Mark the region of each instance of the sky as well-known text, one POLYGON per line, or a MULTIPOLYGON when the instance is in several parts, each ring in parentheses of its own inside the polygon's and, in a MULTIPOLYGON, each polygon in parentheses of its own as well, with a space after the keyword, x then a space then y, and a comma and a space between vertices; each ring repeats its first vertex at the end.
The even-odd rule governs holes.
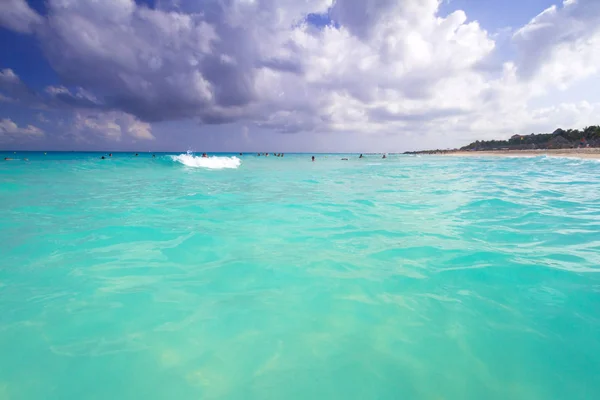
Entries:
POLYGON ((0 149, 11 150, 185 151, 304 152, 395 152, 464 146, 474 140, 499 139, 518 134, 551 132, 558 128, 583 128, 600 122, 600 0, 125 0, 0 0, 0 149))

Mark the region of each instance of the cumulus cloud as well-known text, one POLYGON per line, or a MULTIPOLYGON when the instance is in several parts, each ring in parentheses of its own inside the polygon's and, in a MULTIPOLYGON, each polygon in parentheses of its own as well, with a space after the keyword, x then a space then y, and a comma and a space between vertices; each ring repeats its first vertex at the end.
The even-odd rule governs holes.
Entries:
POLYGON ((12 69, 2 69, 0 74, 0 99, 9 102, 21 103, 32 108, 62 108, 66 107, 99 109, 106 108, 104 104, 88 91, 80 87, 75 88, 74 92, 64 86, 50 86, 46 87, 44 93, 38 93, 26 85, 12 69))
MULTIPOLYGON (((137 5, 131 0, 110 0, 95 2, 48 0, 49 15, 38 36, 51 64, 68 83, 85 88, 97 94, 108 108, 119 109, 149 122, 196 116, 205 123, 221 123, 248 119, 260 125, 287 132, 321 128, 328 124, 333 130, 346 115, 334 101, 348 97, 347 102, 357 101, 363 105, 362 121, 365 125, 377 114, 369 108, 386 108, 386 112, 400 114, 416 110, 422 114, 439 95, 437 89, 453 74, 456 82, 493 49, 494 43, 476 22, 467 23, 464 12, 457 12, 445 18, 436 17, 438 0, 377 1, 373 2, 311 0, 306 2, 288 1, 209 1, 200 3, 192 1, 163 2, 155 9, 137 5), (341 26, 318 30, 303 21, 309 12, 327 12, 330 7, 332 16, 341 26), (359 14, 364 11, 368 16, 368 33, 359 14)), ((75 104, 90 99, 61 92, 56 96, 75 104)), ((439 104, 437 113, 447 112, 445 104, 439 104)))
POLYGON ((577 103, 562 103, 554 106, 541 108, 533 110, 532 114, 532 118, 529 122, 529 131, 536 132, 548 126, 558 127, 562 127, 566 129, 573 127, 581 128, 593 125, 598 125, 598 117, 600 114, 600 103, 591 103, 586 101, 582 101, 577 103))
POLYGON ((77 111, 74 116, 71 126, 69 134, 73 136, 78 140, 83 141, 93 138, 102 138, 111 141, 120 141, 125 137, 131 140, 150 140, 154 139, 150 124, 143 122, 131 115, 126 113, 116 111, 106 112, 82 111, 77 111))
POLYGON ((0 100, 8 102, 23 102, 29 105, 31 105, 38 102, 38 97, 36 93, 21 81, 17 74, 11 68, 8 68, 0 70, 0 100))
MULTIPOLYGON (((133 140, 154 140, 150 123, 143 122, 133 115, 120 111, 110 110, 90 92, 78 86, 74 91, 62 86, 47 86, 44 93, 37 93, 24 84, 18 76, 10 69, 5 69, 0 72, 0 100, 22 103, 34 108, 55 109, 72 109, 76 110, 73 116, 69 134, 78 140, 85 139, 82 135, 87 134, 97 137, 102 137, 106 139, 119 141, 125 136, 133 140)), ((9 120, 4 120, 5 124, 5 133, 20 133, 29 135, 38 136, 44 132, 30 125, 26 128, 19 129, 9 120)), ((37 117, 38 121, 48 125, 51 121, 42 114, 38 112, 37 117)))
POLYGON ((0 138, 7 139, 15 139, 27 137, 32 138, 44 136, 44 132, 40 129, 32 125, 28 125, 25 127, 20 127, 14 122, 11 119, 5 118, 0 120, 0 138))
POLYGON ((90 92, 80 87, 77 87, 75 93, 63 86, 48 86, 45 91, 49 98, 47 102, 56 106, 61 105, 70 106, 76 108, 88 108, 92 109, 97 108, 104 108, 104 105, 90 92))
POLYGON ((514 34, 514 40, 519 51, 518 65, 520 74, 527 79, 537 79, 542 90, 549 84, 564 88, 573 82, 598 73, 600 69, 600 55, 598 51, 600 47, 600 2, 592 0, 565 0, 561 6, 554 5, 542 12, 514 34))
POLYGON ((2 0, 0 3, 0 26, 2 26, 20 33, 32 33, 36 26, 37 26, 42 22, 42 18, 34 11, 28 5, 25 0, 2 0))
MULTIPOLYGON (((531 125, 538 114, 528 106, 531 97, 542 95, 548 87, 564 88, 576 81, 598 73, 600 37, 600 2, 593 0, 567 0, 540 13, 511 37, 519 56, 503 63, 495 56, 497 37, 459 10, 447 15, 440 15, 439 0, 273 0, 160 0, 151 9, 132 0, 47 0, 48 15, 42 17, 30 9, 24 0, 12 0, 2 3, 7 15, 21 16, 9 23, 3 15, 0 24, 13 30, 35 34, 47 58, 66 86, 48 87, 43 96, 45 103, 78 110, 75 119, 77 132, 85 131, 116 140, 126 136, 139 139, 152 138, 149 122, 194 118, 205 124, 220 124, 238 121, 285 133, 330 131, 363 134, 429 133, 444 130, 465 138, 477 135, 504 135, 531 125), (318 28, 305 20, 310 13, 326 15, 332 23, 318 28)), ((27 89, 13 73, 4 70, 0 76, 0 94, 10 99, 21 99, 27 89)), ((554 110, 568 120, 568 106, 554 110)), ((586 107, 574 107, 583 113, 586 107)))

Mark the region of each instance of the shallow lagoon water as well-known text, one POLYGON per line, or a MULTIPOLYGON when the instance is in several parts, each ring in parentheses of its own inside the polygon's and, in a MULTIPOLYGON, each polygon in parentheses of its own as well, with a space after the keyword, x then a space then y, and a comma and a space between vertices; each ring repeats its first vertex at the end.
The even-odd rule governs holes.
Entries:
POLYGON ((20 159, 0 164, 0 399, 166 399, 485 399, 600 399, 600 162, 555 158, 465 158, 390 156, 384 161, 379 156, 317 155, 313 164, 309 155, 286 154, 284 158, 222 155, 200 160, 190 155, 116 153, 104 161, 95 153, 9 154, 20 159))

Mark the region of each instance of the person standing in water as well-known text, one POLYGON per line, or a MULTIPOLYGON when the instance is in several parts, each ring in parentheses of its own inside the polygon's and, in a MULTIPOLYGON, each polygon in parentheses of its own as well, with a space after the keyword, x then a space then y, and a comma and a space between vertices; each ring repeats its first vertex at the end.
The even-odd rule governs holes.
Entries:
POLYGON ((363 158, 363 154, 360 154, 359 158, 363 158))
POLYGON ((313 155, 312 157, 312 162, 316 161, 315 160, 315 158, 313 155))

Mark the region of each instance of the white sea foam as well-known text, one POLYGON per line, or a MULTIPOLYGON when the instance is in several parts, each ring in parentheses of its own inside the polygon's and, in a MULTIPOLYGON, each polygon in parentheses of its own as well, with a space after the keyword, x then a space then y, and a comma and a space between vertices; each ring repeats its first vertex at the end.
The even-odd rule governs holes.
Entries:
POLYGON ((579 166, 580 165, 586 162, 592 162, 596 163, 600 162, 600 159, 593 158, 589 158, 573 156, 557 156, 553 155, 551 156, 545 155, 541 155, 534 158, 539 158, 540 160, 549 161, 572 161, 577 162, 579 166))
POLYGON ((235 156, 231 157, 204 157, 195 156, 189 153, 171 156, 173 160, 189 167, 195 167, 211 169, 233 169, 238 168, 241 164, 241 160, 235 156))

